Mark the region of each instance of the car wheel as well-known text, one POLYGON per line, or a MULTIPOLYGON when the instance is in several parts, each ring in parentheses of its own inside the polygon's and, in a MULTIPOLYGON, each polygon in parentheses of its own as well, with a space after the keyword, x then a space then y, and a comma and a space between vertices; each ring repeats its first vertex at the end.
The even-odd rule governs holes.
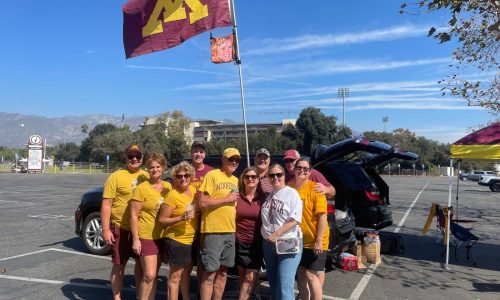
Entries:
POLYGON ((489 185, 491 191, 496 192, 500 192, 500 182, 494 182, 489 185))
POLYGON ((88 215, 83 223, 82 236, 83 243, 90 253, 98 255, 104 255, 110 253, 110 246, 105 243, 103 238, 102 229, 101 218, 99 212, 93 212, 88 215))

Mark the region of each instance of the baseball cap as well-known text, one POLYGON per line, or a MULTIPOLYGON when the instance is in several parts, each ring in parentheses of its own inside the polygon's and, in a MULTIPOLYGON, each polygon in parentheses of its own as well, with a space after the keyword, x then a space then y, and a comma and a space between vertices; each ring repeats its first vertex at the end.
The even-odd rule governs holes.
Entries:
POLYGON ((239 150, 235 148, 228 148, 224 150, 223 155, 226 158, 230 158, 234 156, 238 156, 239 157, 241 156, 239 150))
POLYGON ((192 143, 191 148, 192 149, 197 148, 195 147, 199 147, 205 150, 205 146, 202 142, 198 141, 196 141, 192 143))
POLYGON ((270 153, 267 149, 263 148, 262 148, 258 150, 257 149, 255 156, 258 156, 260 154, 264 154, 268 156, 269 157, 270 157, 270 153))
POLYGON ((143 154, 144 152, 143 148, 140 145, 136 144, 130 144, 126 149, 126 151, 124 151, 128 154, 129 153, 138 153, 143 154))
POLYGON ((296 150, 290 149, 286 151, 285 151, 283 155, 283 159, 300 159, 300 155, 296 150))

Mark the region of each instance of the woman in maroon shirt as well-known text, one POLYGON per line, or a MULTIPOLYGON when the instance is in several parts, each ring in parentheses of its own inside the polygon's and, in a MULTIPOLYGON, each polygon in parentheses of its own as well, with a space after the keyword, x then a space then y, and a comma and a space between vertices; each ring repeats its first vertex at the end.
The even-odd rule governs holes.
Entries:
POLYGON ((235 262, 238 267, 240 292, 239 299, 249 299, 258 277, 263 260, 262 245, 262 238, 260 233, 261 223, 261 216, 260 212, 262 203, 266 200, 266 196, 259 183, 259 177, 257 169, 251 167, 245 169, 242 173, 239 182, 239 194, 237 199, 236 212, 236 253, 235 262))

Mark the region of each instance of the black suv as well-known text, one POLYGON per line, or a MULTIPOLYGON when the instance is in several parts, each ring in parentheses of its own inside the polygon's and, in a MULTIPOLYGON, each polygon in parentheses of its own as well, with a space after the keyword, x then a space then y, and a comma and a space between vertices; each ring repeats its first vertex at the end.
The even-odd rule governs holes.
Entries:
MULTIPOLYGON (((389 198, 389 187, 377 173, 374 167, 393 159, 413 160, 418 158, 417 154, 401 150, 384 143, 368 140, 363 137, 355 137, 330 145, 318 145, 313 151, 311 159, 313 167, 319 171, 333 184, 337 191, 334 202, 328 201, 328 221, 332 233, 330 237, 330 249, 334 249, 341 240, 336 232, 339 220, 335 220, 335 209, 343 211, 354 218, 347 218, 356 223, 351 226, 370 228, 378 230, 393 224, 389 198)), ((102 187, 85 193, 78 208, 75 213, 75 233, 81 237, 89 252, 96 254, 104 254, 109 252, 108 246, 104 244, 102 237, 100 218, 99 212, 102 199, 102 187)), ((221 156, 206 156, 205 163, 218 168, 221 164, 221 156)), ((246 166, 246 160, 244 155, 235 175, 239 175, 246 166)), ((283 156, 271 156, 271 163, 278 163, 283 165, 283 156)), ((180 161, 173 161, 173 165, 180 161)))

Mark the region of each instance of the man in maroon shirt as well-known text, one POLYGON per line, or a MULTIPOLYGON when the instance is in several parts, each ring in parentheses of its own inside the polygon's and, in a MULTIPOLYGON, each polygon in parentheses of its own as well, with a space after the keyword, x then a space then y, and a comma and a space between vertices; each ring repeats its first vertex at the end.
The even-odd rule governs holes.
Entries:
POLYGON ((205 147, 203 143, 198 141, 194 141, 191 147, 191 157, 192 159, 191 163, 195 170, 195 178, 191 181, 191 185, 198 190, 202 182, 205 175, 210 171, 214 169, 214 168, 208 165, 204 164, 204 159, 206 155, 205 147))
MULTIPOLYGON (((198 191, 201 185, 206 174, 210 171, 214 169, 213 167, 208 165, 204 164, 204 159, 206 155, 205 147, 203 143, 198 141, 192 142, 191 151, 191 164, 195 170, 195 175, 190 184, 198 191)), ((196 230, 196 234, 192 249, 193 249, 193 265, 200 266, 202 262, 198 262, 199 255, 200 231, 199 226, 196 230)), ((198 268, 197 266, 198 291, 200 291, 200 285, 202 281, 203 268, 198 268)), ((201 214, 198 214, 198 227, 201 223, 201 214)))
POLYGON ((262 189, 265 193, 270 193, 273 189, 269 179, 267 175, 270 163, 270 153, 267 149, 263 148, 257 150, 256 153, 254 160, 255 167, 257 168, 259 174, 260 182, 259 184, 261 185, 262 189))
MULTIPOLYGON (((326 195, 326 197, 330 199, 334 197, 336 193, 336 191, 332 184, 318 171, 314 169, 311 169, 311 173, 308 180, 315 182, 315 192, 326 195)), ((291 149, 284 152, 283 157, 285 165, 286 172, 285 181, 287 183, 295 179, 295 162, 300 158, 300 154, 295 150, 291 149)))

